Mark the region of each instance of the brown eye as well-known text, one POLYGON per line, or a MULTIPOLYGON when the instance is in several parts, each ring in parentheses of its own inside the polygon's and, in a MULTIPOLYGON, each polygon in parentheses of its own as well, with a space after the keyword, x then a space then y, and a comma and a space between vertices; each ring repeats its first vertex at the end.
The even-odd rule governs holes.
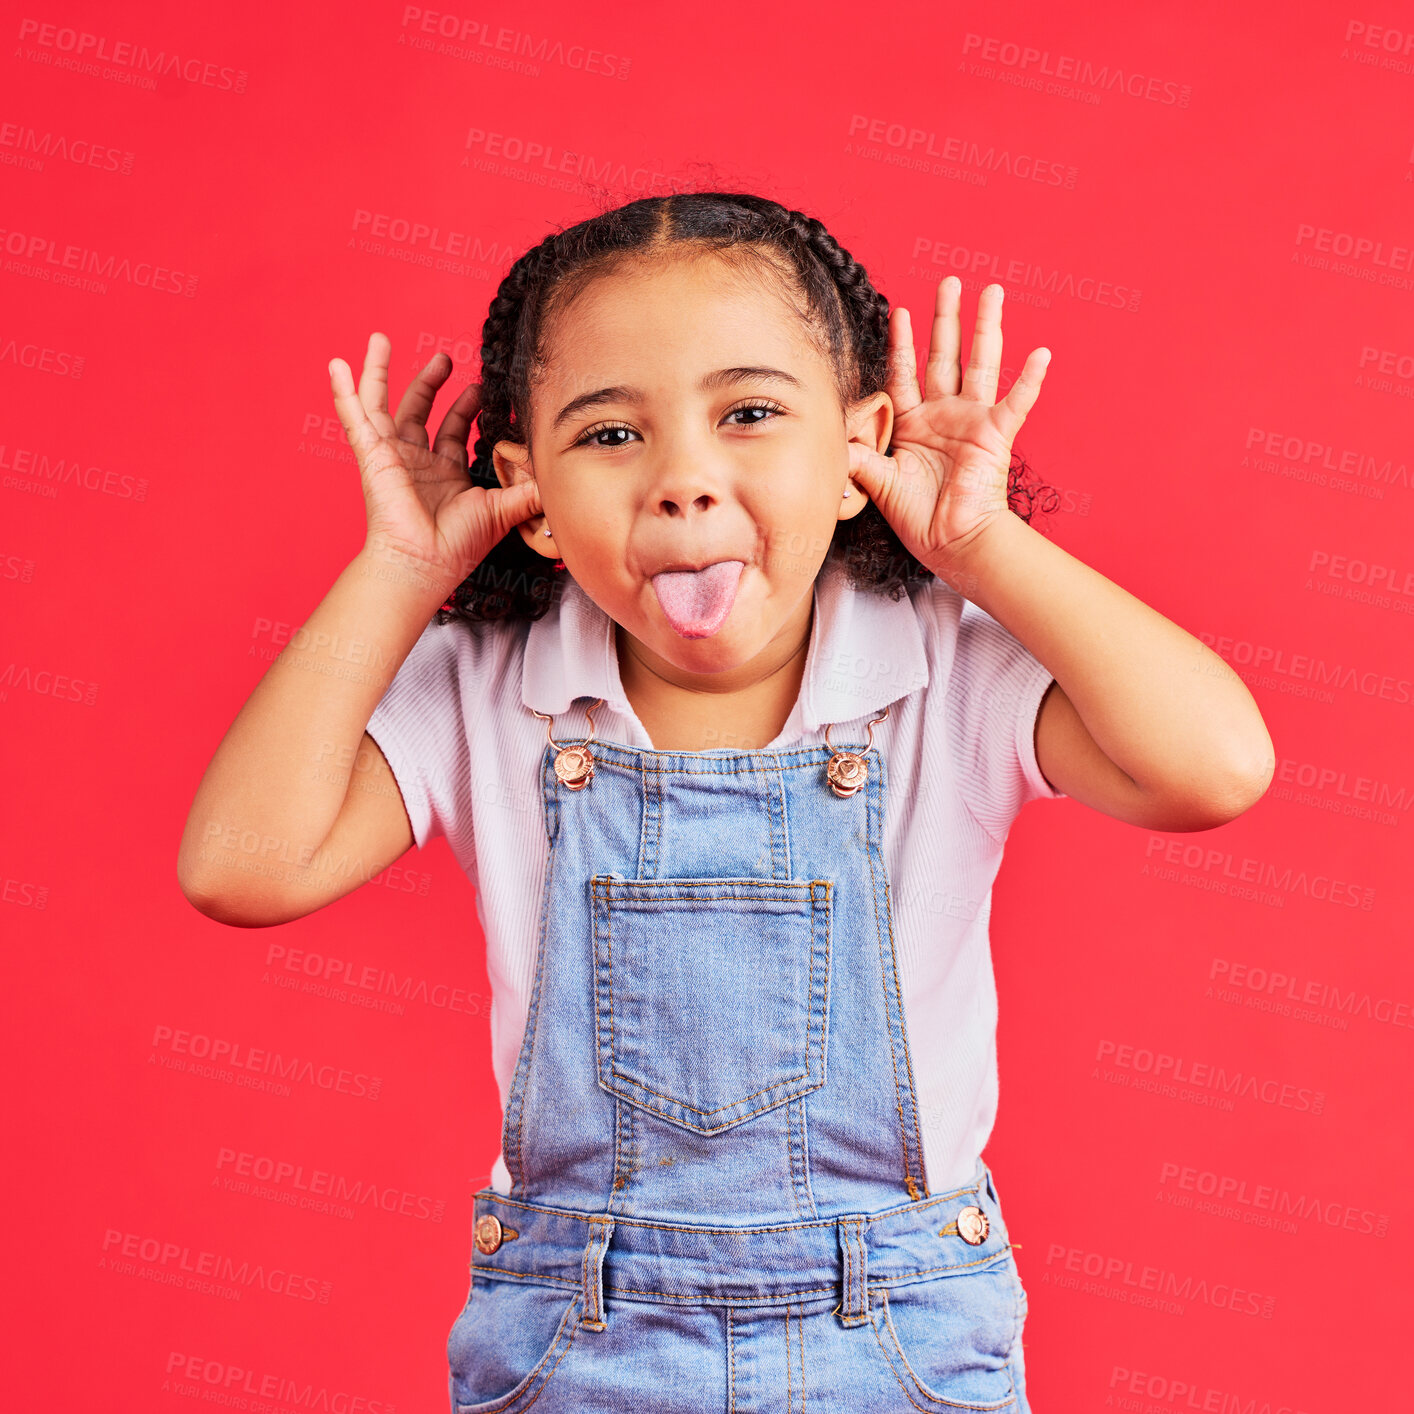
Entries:
MULTIPOLYGON (((756 412, 771 414, 781 414, 785 410, 778 405, 770 402, 753 402, 740 405, 728 411, 726 417, 732 417, 739 413, 756 412)), ((756 426, 767 418, 754 418, 749 421, 735 424, 739 426, 756 426)))
POLYGON ((625 441, 601 442, 593 440, 607 433, 618 432, 631 433, 632 429, 623 424, 601 424, 585 431, 574 443, 574 447, 592 445, 609 449, 626 445, 625 441))

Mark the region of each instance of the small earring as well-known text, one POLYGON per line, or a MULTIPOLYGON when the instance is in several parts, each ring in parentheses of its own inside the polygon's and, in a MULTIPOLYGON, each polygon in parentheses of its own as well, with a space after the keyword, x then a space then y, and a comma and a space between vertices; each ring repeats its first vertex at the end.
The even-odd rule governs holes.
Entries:
POLYGON ((847 486, 846 490, 843 494, 844 498, 850 497, 851 491, 847 486))
POLYGON ((551 529, 546 525, 543 532, 546 537, 550 537, 552 533, 551 529))

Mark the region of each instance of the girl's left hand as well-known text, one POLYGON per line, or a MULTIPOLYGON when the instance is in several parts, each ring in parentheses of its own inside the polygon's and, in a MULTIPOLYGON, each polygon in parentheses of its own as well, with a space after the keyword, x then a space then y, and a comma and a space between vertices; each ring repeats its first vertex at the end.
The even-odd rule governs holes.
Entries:
POLYGON ((883 455, 857 442, 850 442, 850 477, 875 501, 905 547, 921 562, 937 572, 980 535, 987 525, 1008 511, 1007 488, 1012 442, 1037 398, 1051 352, 1046 348, 1033 350, 1005 398, 995 402, 1002 349, 1001 317, 1002 287, 995 283, 982 289, 968 365, 959 390, 961 280, 952 275, 939 282, 923 391, 919 390, 910 316, 902 306, 892 310, 889 335, 892 369, 885 388, 895 408, 890 455, 883 455))

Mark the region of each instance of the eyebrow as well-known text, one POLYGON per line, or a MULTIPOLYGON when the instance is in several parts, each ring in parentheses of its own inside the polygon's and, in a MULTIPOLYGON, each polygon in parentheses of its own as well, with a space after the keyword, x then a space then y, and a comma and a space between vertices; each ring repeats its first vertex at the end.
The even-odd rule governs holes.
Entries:
MULTIPOLYGON (((757 366, 741 366, 716 370, 705 375, 698 384, 700 391, 709 392, 725 386, 746 381, 758 381, 780 383, 801 391, 805 387, 801 380, 782 370, 757 366)), ((617 385, 582 394, 565 405, 554 418, 550 431, 556 431, 564 424, 585 411, 614 402, 641 403, 645 395, 642 389, 626 385, 617 385)))

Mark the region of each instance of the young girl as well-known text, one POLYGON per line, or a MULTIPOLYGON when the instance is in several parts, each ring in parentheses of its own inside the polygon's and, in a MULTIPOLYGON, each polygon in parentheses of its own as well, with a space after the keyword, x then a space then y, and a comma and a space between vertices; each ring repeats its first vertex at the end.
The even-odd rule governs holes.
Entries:
POLYGON ((330 363, 334 402, 362 469, 367 543, 252 695, 206 771, 184 836, 179 876, 188 899, 214 919, 259 927, 306 915, 357 884, 320 860, 363 858, 369 876, 441 833, 475 882, 493 992, 492 1041, 503 1115, 501 1155, 475 1204, 471 1286, 448 1337, 452 1410, 861 1411, 1027 1408, 1021 1335, 1028 1305, 984 1149, 996 1115, 995 994, 988 940, 991 889, 1011 822, 1027 800, 1067 796, 1147 830, 1208 830, 1249 809, 1272 779, 1273 748, 1252 697, 1215 653, 1033 530, 1010 447, 1038 394, 1049 354, 1036 349, 999 403, 1002 287, 982 290, 966 368, 960 367, 959 280, 941 281, 921 389, 910 326, 817 220, 750 194, 699 193, 638 200, 547 238, 510 269, 485 321, 481 380, 455 399, 431 447, 424 424, 451 360, 435 357, 388 415, 388 339, 372 335, 357 393, 345 362, 330 363), (282 878, 242 871, 203 847, 233 826, 291 844, 301 866, 282 878), (480 414, 474 464, 467 470, 467 430, 480 414))

